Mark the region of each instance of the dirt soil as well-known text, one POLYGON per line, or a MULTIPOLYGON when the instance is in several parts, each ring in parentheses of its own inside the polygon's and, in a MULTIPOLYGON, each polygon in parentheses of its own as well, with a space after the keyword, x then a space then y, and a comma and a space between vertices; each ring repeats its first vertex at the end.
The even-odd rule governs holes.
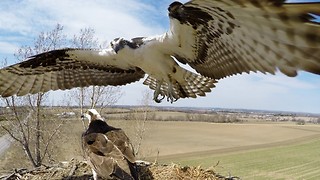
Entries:
MULTIPOLYGON (((43 166, 38 168, 32 169, 17 169, 13 172, 5 175, 0 175, 0 179, 13 180, 35 180, 52 179, 75 180, 89 180, 93 179, 90 167, 89 167, 85 161, 79 161, 72 159, 71 161, 67 162, 60 163, 53 166, 47 167, 43 166)), ((168 179, 173 180, 191 180, 195 179, 200 180, 204 179, 209 180, 223 180, 227 179, 231 180, 240 178, 236 177, 223 177, 215 173, 213 168, 207 169, 203 169, 200 167, 182 167, 176 164, 166 165, 152 164, 147 166, 145 165, 140 165, 138 169, 139 173, 139 180, 164 180, 168 179)))

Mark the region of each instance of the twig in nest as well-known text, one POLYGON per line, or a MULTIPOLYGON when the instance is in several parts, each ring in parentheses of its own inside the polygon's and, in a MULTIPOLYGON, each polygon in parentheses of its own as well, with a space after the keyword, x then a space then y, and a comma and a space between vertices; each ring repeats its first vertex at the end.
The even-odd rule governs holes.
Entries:
POLYGON ((73 164, 72 168, 69 173, 67 179, 68 180, 70 180, 72 176, 77 168, 78 167, 74 164, 73 164))

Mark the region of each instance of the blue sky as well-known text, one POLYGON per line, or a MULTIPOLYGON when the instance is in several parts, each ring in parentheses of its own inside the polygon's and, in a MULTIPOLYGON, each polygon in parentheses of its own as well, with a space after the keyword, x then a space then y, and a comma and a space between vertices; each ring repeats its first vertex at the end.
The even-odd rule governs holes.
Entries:
MULTIPOLYGON (((60 0, 0 0, 0 61, 7 57, 10 64, 15 62, 13 55, 20 46, 32 44, 32 41, 43 31, 50 31, 58 23, 64 26, 64 31, 69 38, 78 33, 80 29, 90 27, 95 29, 97 38, 102 42, 109 41, 119 36, 129 38, 140 36, 146 36, 164 33, 168 27, 167 7, 173 1, 169 0, 159 0, 155 1, 145 0, 123 0, 119 1, 107 0, 93 0, 89 1, 85 0, 72 1, 60 0)), ((254 73, 235 76, 220 80, 215 89, 205 97, 194 99, 181 99, 177 102, 173 104, 164 102, 160 105, 171 106, 217 107, 228 108, 240 108, 306 112, 320 113, 320 76, 302 72, 295 78, 289 78, 278 72, 276 76, 259 74, 254 73)), ((117 104, 139 104, 142 92, 148 88, 140 82, 123 87, 124 95, 117 104)), ((57 94, 62 92, 52 93, 57 94)))

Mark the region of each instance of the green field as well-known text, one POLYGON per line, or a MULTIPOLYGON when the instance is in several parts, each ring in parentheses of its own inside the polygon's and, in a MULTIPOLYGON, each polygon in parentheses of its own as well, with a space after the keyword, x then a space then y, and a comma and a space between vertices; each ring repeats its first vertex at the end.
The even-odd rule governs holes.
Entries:
POLYGON ((201 165, 205 167, 212 166, 212 164, 219 162, 219 164, 215 168, 220 174, 227 175, 229 174, 238 176, 244 179, 320 179, 320 139, 316 139, 305 143, 268 148, 260 150, 254 150, 226 155, 215 155, 203 157, 192 157, 181 160, 174 161, 184 165, 201 165))

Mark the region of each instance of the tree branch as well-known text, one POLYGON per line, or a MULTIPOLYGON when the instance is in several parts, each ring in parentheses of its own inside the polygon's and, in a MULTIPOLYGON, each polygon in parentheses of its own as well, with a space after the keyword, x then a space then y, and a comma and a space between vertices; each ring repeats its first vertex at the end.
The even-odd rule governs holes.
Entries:
POLYGON ((48 151, 48 148, 53 138, 63 124, 64 123, 60 123, 55 129, 54 131, 50 136, 47 141, 47 142, 45 146, 44 153, 42 157, 42 159, 44 159, 48 151))
POLYGON ((16 137, 12 132, 13 131, 11 131, 4 126, 1 126, 13 139, 23 145, 24 144, 23 141, 16 137))

